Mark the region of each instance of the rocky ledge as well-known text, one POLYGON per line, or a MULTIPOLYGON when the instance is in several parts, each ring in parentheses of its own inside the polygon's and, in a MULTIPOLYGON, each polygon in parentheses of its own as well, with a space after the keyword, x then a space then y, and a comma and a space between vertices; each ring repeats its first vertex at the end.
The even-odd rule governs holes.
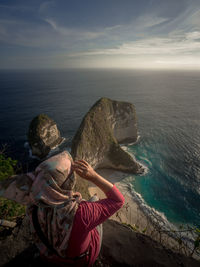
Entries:
MULTIPOLYGON (((167 249, 157 242, 152 240, 151 238, 140 233, 135 232, 127 226, 112 220, 107 220, 103 225, 103 240, 100 254, 93 267, 133 266, 148 267, 167 267, 171 266, 176 267, 180 266, 191 267, 197 267, 200 265, 199 261, 174 252, 171 250, 167 249)), ((29 228, 29 222, 26 217, 21 224, 20 224, 14 229, 12 234, 0 242, 1 251, 0 252, 0 266, 5 266, 9 267, 18 266, 25 266, 34 267, 43 266, 43 262, 40 261, 39 252, 33 243, 29 228)))
POLYGON ((95 103, 85 116, 72 142, 72 148, 71 152, 74 159, 84 159, 90 163, 95 168, 110 168, 126 172, 137 173, 141 173, 143 170, 142 166, 128 153, 123 150, 120 145, 121 143, 134 142, 137 140, 137 122, 135 109, 132 103, 111 100, 107 98, 102 98, 95 103))

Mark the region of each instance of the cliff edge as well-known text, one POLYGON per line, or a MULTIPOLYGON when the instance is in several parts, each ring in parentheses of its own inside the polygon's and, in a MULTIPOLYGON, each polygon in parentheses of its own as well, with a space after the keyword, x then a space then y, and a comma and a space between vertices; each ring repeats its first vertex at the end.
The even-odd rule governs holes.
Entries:
MULTIPOLYGON (((119 266, 150 267, 177 267, 181 266, 190 267, 198 267, 200 263, 196 260, 174 252, 171 250, 167 249, 157 242, 152 240, 151 238, 140 233, 135 232, 128 227, 112 220, 107 220, 103 225, 103 238, 101 251, 99 256, 93 267, 115 267, 119 266)), ((39 252, 33 242, 29 227, 29 222, 27 218, 24 218, 23 222, 14 229, 12 234, 5 239, 0 241, 1 250, 0 251, 0 266, 11 267, 16 266, 37 267, 45 265, 39 258, 39 252)))

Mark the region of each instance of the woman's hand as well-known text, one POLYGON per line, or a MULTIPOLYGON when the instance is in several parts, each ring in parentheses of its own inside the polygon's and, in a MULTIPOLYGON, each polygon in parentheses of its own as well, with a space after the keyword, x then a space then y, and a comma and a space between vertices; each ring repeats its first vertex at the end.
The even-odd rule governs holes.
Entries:
POLYGON ((72 163, 72 170, 74 171, 81 177, 92 182, 102 190, 105 194, 111 190, 113 186, 113 184, 108 181, 98 174, 85 160, 79 160, 72 163))
POLYGON ((90 181, 96 178, 98 175, 92 167, 84 160, 79 160, 72 163, 72 170, 76 172, 79 176, 87 180, 91 180, 90 181))

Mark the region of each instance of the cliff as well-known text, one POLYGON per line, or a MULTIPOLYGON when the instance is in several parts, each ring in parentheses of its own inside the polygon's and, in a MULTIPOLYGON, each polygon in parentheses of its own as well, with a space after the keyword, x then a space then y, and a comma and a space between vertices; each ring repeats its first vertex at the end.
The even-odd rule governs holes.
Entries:
POLYGON ((107 98, 102 98, 95 103, 85 116, 72 142, 72 148, 71 152, 74 159, 84 159, 90 163, 95 168, 110 168, 122 171, 124 172, 139 173, 143 171, 141 166, 130 154, 126 152, 120 147, 120 143, 135 142, 137 139, 137 125, 136 114, 134 106, 130 103, 111 100, 107 98))

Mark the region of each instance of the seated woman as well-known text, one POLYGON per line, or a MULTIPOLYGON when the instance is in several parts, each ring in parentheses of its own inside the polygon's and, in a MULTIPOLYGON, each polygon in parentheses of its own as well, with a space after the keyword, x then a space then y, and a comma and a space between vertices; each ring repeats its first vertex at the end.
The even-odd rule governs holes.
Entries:
POLYGON ((124 198, 115 185, 109 182, 98 174, 95 171, 86 161, 80 160, 73 162, 71 157, 67 152, 63 152, 44 161, 36 168, 34 172, 15 176, 6 179, 0 183, 0 196, 13 200, 21 204, 27 205, 27 216, 29 217, 31 230, 34 235, 36 244, 40 252, 41 258, 54 266, 92 266, 94 263, 100 251, 102 233, 101 224, 123 206, 124 202, 124 198), (83 200, 79 192, 73 192, 75 181, 75 177, 72 172, 75 172, 82 178, 94 183, 97 186, 105 193, 107 198, 93 202, 83 200))

